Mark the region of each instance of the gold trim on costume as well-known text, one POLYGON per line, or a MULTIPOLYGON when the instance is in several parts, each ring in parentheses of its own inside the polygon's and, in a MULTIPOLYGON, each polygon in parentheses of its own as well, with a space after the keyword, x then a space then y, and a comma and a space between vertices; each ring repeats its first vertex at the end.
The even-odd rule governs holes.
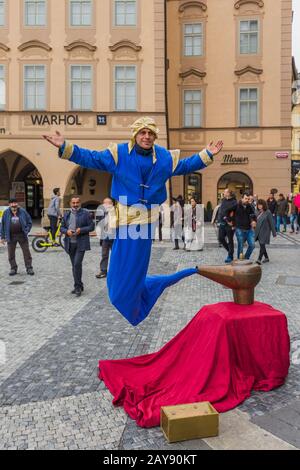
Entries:
POLYGON ((151 209, 146 209, 137 204, 132 206, 127 206, 123 205, 118 202, 116 207, 117 219, 117 223, 119 226, 123 225, 127 225, 138 224, 140 225, 152 223, 158 220, 159 216, 159 206, 155 207, 151 209))
POLYGON ((66 141, 64 151, 60 158, 65 159, 70 159, 72 155, 74 150, 74 146, 73 144, 66 141))
POLYGON ((210 158, 206 151, 206 149, 202 150, 199 154, 199 155, 202 161, 206 166, 206 167, 213 163, 213 160, 211 156, 210 158))
POLYGON ((180 156, 180 150, 178 149, 174 150, 170 150, 170 155, 171 153, 173 163, 172 172, 174 172, 179 162, 180 156))
POLYGON ((118 164, 118 145, 117 143, 113 143, 111 142, 108 147, 108 149, 112 155, 116 165, 118 164))

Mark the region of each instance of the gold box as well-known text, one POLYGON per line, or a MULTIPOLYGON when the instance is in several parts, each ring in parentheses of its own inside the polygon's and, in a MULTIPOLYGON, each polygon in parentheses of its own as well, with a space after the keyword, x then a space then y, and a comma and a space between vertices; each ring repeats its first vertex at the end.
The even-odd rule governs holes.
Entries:
POLYGON ((187 440, 217 436, 219 429, 219 414, 209 402, 198 402, 200 403, 185 404, 173 406, 165 406, 161 408, 161 415, 160 426, 164 435, 169 442, 175 442, 187 440))

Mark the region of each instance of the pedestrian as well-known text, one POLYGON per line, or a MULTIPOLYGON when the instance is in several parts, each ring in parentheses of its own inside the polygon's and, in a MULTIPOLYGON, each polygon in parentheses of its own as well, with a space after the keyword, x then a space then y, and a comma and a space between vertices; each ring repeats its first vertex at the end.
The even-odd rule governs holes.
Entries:
POLYGON ((97 231, 99 230, 100 241, 100 245, 102 248, 102 256, 100 262, 100 272, 95 277, 99 279, 107 277, 109 255, 111 251, 115 237, 115 227, 113 227, 112 220, 115 215, 114 205, 113 201, 110 197, 106 197, 103 201, 102 205, 98 208, 96 213, 97 231))
POLYGON ((287 200, 281 192, 279 196, 277 203, 276 214, 276 231, 280 233, 280 228, 282 223, 284 227, 283 232, 286 232, 287 222, 287 217, 289 209, 288 201, 287 200))
POLYGON ((290 233, 294 233, 298 234, 299 233, 299 229, 298 216, 299 215, 298 208, 295 204, 294 202, 295 198, 291 192, 288 202, 291 204, 290 223, 290 233))
POLYGON ((233 192, 227 187, 224 191, 224 197, 220 205, 218 213, 218 219, 219 229, 218 238, 219 242, 226 250, 228 254, 226 260, 225 258, 225 263, 230 263, 233 261, 234 251, 234 219, 233 215, 237 205, 237 201, 235 196, 233 192))
POLYGON ((158 229, 159 241, 161 242, 163 238, 163 234, 162 231, 164 223, 164 208, 163 204, 161 204, 159 210, 159 214, 158 229))
POLYGON ((238 244, 237 253, 237 258, 240 259, 243 255, 243 250, 245 242, 247 242, 248 247, 245 255, 245 259, 250 259, 252 253, 255 248, 255 243, 254 230, 256 217, 253 207, 250 203, 250 198, 248 193, 244 193, 241 200, 238 203, 235 212, 235 217, 236 235, 238 244))
POLYGON ((79 297, 84 290, 84 286, 82 280, 82 265, 84 257, 86 251, 90 250, 90 242, 89 233, 94 230, 94 223, 91 215, 88 210, 81 208, 80 196, 72 196, 70 203, 71 210, 66 212, 63 217, 61 227, 61 231, 65 236, 64 240, 65 250, 70 256, 74 281, 74 288, 71 293, 79 297))
POLYGON ((250 194, 249 197, 250 198, 249 202, 252 207, 254 211, 255 213, 257 209, 257 205, 258 197, 255 193, 254 195, 250 194))
POLYGON ((58 221, 62 214, 61 215, 60 204, 60 188, 54 188, 53 191, 53 195, 51 196, 51 200, 48 208, 47 213, 50 223, 50 227, 53 243, 54 241, 55 247, 56 246, 60 245, 55 242, 55 236, 56 234, 58 221))
POLYGON ((184 226, 185 235, 186 251, 202 251, 204 242, 204 230, 203 211, 201 207, 197 202, 195 198, 191 198, 190 203, 185 209, 184 217, 185 221, 184 226))
POLYGON ((266 202, 267 202, 268 209, 269 209, 272 215, 274 224, 276 227, 277 223, 277 218, 276 214, 277 210, 277 202, 273 193, 270 193, 268 198, 266 202))
POLYGON ((30 275, 34 275, 32 264, 32 259, 29 247, 28 235, 32 227, 32 220, 28 212, 18 205, 17 199, 11 198, 9 201, 9 208, 5 210, 2 218, 1 229, 1 239, 2 243, 7 242, 8 252, 8 257, 11 269, 9 275, 13 276, 17 274, 18 268, 16 261, 15 254, 17 244, 18 242, 22 250, 27 274, 30 275))
POLYGON ((270 243, 270 236, 272 231, 273 236, 276 237, 276 230, 274 222, 273 217, 270 210, 268 209, 267 202, 260 198, 257 202, 257 218, 255 230, 255 240, 259 240, 260 249, 259 256, 256 262, 258 264, 265 263, 269 262, 269 258, 268 254, 266 250, 266 245, 270 243))
POLYGON ((179 240, 184 240, 183 232, 184 218, 184 210, 182 206, 182 201, 179 195, 179 198, 175 199, 175 203, 171 206, 170 210, 173 215, 172 219, 173 237, 175 245, 176 246, 172 249, 174 250, 178 250, 180 249, 179 244, 179 240))
POLYGON ((164 289, 184 278, 199 272, 199 267, 187 269, 168 275, 147 275, 151 254, 153 231, 159 216, 159 206, 167 199, 166 182, 173 176, 186 175, 205 168, 212 163, 214 155, 220 152, 223 146, 223 142, 219 141, 215 144, 211 141, 206 148, 188 158, 180 159, 180 150, 170 151, 154 143, 159 131, 154 120, 149 117, 140 117, 131 126, 132 134, 129 142, 119 143, 111 143, 107 149, 102 151, 94 151, 83 149, 67 141, 57 130, 55 135, 45 135, 44 138, 59 149, 60 158, 65 159, 84 167, 108 172, 113 174, 111 196, 117 203, 118 227, 112 250, 110 265, 107 278, 107 284, 110 301, 129 322, 135 326, 146 318, 164 289))

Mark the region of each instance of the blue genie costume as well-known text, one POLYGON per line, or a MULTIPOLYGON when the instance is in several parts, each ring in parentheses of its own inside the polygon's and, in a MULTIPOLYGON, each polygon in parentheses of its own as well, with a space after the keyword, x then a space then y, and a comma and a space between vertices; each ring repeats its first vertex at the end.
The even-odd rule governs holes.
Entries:
POLYGON ((151 130, 157 136, 158 130, 152 118, 144 117, 137 120, 132 127, 132 138, 130 142, 121 144, 111 143, 105 151, 93 151, 81 148, 66 141, 59 151, 59 156, 83 167, 112 173, 112 180, 111 197, 117 201, 117 223, 116 238, 113 245, 107 279, 108 293, 111 302, 119 311, 134 327, 147 317, 155 303, 166 287, 173 285, 182 279, 198 272, 197 268, 186 269, 170 275, 147 275, 150 260, 153 229, 159 217, 159 206, 167 200, 166 181, 173 176, 185 175, 206 168, 213 160, 213 155, 206 149, 188 158, 180 159, 180 150, 170 151, 155 144, 151 150, 144 150, 136 144, 135 138, 139 131, 146 128, 151 130))

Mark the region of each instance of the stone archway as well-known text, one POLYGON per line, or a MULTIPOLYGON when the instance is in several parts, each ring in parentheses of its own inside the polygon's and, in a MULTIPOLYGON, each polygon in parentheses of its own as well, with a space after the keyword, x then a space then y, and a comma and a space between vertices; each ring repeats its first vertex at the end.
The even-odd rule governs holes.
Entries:
POLYGON ((70 198, 74 193, 81 197, 81 201, 83 206, 95 205, 100 203, 105 197, 110 195, 111 183, 112 178, 110 174, 100 171, 88 169, 76 166, 69 177, 64 194, 64 207, 68 207, 70 198))
POLYGON ((40 218, 44 207, 43 192, 43 179, 37 167, 28 159, 24 156, 12 150, 6 150, 0 154, 0 205, 7 205, 9 197, 16 197, 20 205, 25 208, 30 214, 32 218, 40 218))
POLYGON ((253 194, 253 183, 250 177, 245 173, 237 171, 230 171, 232 172, 225 173, 219 180, 217 184, 217 200, 220 200, 222 194, 224 189, 228 188, 234 192, 237 198, 239 198, 243 192, 248 192, 253 194))

